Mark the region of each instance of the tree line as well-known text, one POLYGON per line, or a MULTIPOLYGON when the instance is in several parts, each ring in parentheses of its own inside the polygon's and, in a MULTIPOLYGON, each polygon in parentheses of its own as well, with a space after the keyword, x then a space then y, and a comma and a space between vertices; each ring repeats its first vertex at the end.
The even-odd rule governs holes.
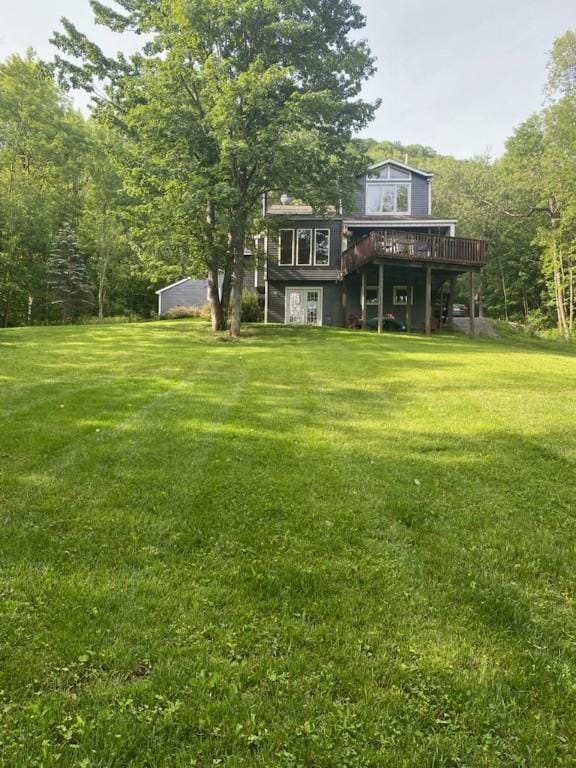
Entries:
POLYGON ((572 335, 574 324, 574 260, 576 256, 576 33, 569 32, 555 42, 551 55, 545 106, 514 131, 501 158, 454 159, 422 146, 354 139, 354 134, 369 123, 377 106, 359 98, 362 82, 374 73, 374 62, 366 45, 349 37, 366 22, 351 0, 318 0, 314 15, 306 3, 295 0, 286 14, 284 2, 204 0, 157 4, 142 0, 122 0, 123 13, 92 1, 97 20, 117 31, 138 31, 148 40, 136 56, 109 58, 67 20, 53 38, 61 53, 50 67, 32 54, 11 57, 0 66, 0 320, 3 325, 75 321, 87 316, 150 315, 155 306, 154 288, 189 274, 210 276, 213 329, 240 330, 240 302, 246 238, 262 230, 261 195, 287 191, 323 210, 352 195, 354 177, 370 162, 391 156, 434 173, 434 215, 459 219, 458 235, 486 239, 490 258, 482 278, 482 300, 487 314, 572 335), (73 108, 68 89, 83 88, 92 95, 93 110, 89 119, 73 108), (222 292, 218 290, 217 272, 225 274, 222 292))
POLYGON ((94 120, 87 120, 77 111, 56 83, 52 71, 29 52, 25 57, 13 56, 0 65, 0 318, 3 326, 50 322, 71 322, 84 316, 150 312, 153 306, 147 278, 138 267, 126 213, 128 200, 117 165, 123 142, 119 136, 94 120))
POLYGON ((433 211, 436 216, 458 218, 458 235, 486 240, 488 245, 488 262, 482 277, 482 302, 488 316, 525 323, 536 330, 555 328, 560 335, 567 337, 574 333, 575 301, 574 269, 576 262, 576 32, 570 31, 555 41, 550 55, 544 105, 541 111, 528 117, 507 140, 504 154, 495 160, 486 155, 463 161, 438 154, 433 148, 421 146, 404 146, 400 143, 366 140, 363 146, 374 161, 388 155, 403 161, 407 156, 412 164, 434 172, 433 211))

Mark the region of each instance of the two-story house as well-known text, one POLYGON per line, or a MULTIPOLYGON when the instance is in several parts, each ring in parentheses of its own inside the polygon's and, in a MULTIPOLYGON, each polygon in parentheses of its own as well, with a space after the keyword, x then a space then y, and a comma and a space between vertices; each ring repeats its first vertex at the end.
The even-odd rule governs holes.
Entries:
POLYGON ((411 329, 431 331, 435 325, 434 306, 448 306, 448 324, 451 325, 455 278, 466 271, 470 274, 470 314, 473 333, 474 301, 474 275, 485 265, 485 247, 482 241, 455 237, 456 220, 435 218, 432 214, 432 175, 392 159, 372 165, 359 181, 352 210, 343 210, 319 217, 306 205, 293 205, 284 197, 283 204, 265 206, 267 215, 276 225, 269 228, 265 243, 265 268, 259 279, 265 295, 265 320, 278 323, 345 326, 358 317, 364 327, 374 317, 381 331, 385 316, 393 316, 411 329))

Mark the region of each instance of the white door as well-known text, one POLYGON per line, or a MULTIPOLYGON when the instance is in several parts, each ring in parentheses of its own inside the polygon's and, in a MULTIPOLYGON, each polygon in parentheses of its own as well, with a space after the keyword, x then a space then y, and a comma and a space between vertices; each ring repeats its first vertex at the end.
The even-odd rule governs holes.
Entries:
POLYGON ((286 288, 286 316, 285 321, 289 324, 312 325, 322 325, 322 289, 304 289, 286 288))

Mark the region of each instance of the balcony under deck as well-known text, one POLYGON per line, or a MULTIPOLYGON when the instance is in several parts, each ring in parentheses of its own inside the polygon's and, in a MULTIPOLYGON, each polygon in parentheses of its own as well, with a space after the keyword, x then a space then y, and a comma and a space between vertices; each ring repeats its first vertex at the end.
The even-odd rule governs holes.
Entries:
POLYGON ((374 230, 345 251, 342 255, 341 272, 343 277, 373 262, 381 260, 391 260, 403 262, 410 262, 465 271, 477 271, 486 264, 486 255, 485 242, 480 240, 389 230, 374 230))

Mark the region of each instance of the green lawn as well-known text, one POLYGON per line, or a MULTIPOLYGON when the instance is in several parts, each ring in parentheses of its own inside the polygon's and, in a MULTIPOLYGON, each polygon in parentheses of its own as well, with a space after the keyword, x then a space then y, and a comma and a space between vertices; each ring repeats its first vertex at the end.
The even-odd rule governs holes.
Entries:
POLYGON ((0 766, 10 768, 40 766, 337 768, 459 766, 576 766, 576 355, 563 345, 374 334, 328 329, 251 328, 238 344, 212 337, 203 323, 185 321, 125 326, 0 330, 0 766))

